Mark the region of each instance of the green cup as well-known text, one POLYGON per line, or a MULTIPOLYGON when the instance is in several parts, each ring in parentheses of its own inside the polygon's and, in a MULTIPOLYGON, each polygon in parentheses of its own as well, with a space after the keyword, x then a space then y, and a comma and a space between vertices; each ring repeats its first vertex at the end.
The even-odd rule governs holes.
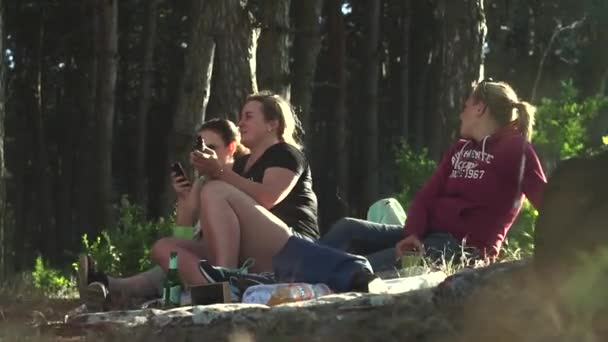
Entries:
POLYGON ((401 261, 401 268, 404 269, 410 268, 421 265, 422 259, 420 253, 416 252, 406 252, 401 258, 400 263, 401 261))
POLYGON ((192 240, 194 231, 193 227, 187 226, 179 226, 179 225, 173 227, 173 237, 181 239, 185 239, 192 240))

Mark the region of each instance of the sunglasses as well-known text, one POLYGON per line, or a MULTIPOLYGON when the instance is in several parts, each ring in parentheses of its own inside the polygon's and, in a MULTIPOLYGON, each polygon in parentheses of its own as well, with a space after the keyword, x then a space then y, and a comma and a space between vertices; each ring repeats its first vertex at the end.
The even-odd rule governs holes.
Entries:
POLYGON ((488 79, 484 79, 478 84, 479 94, 479 98, 486 104, 484 107, 482 112, 486 111, 488 106, 487 103, 488 95, 487 84, 491 82, 494 82, 493 78, 486 78, 488 79))
POLYGON ((494 82, 493 78, 486 78, 488 79, 484 79, 478 84, 479 90, 479 94, 481 98, 481 99, 485 101, 487 98, 488 93, 487 88, 487 84, 491 82, 494 82))

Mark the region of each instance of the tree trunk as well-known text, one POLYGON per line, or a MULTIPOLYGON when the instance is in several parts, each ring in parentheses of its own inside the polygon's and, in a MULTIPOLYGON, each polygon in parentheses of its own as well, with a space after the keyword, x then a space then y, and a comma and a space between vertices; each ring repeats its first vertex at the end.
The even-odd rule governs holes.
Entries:
POLYGON ((256 60, 256 45, 260 30, 253 27, 251 15, 247 8, 247 2, 239 0, 212 0, 216 20, 215 35, 216 48, 215 52, 210 101, 208 109, 210 117, 223 117, 228 118, 236 122, 242 105, 247 95, 258 91, 255 72, 256 60))
POLYGON ((436 159, 440 157, 447 145, 453 141, 457 120, 462 104, 471 91, 471 85, 482 77, 483 54, 483 45, 486 33, 485 17, 482 0, 467 0, 458 3, 448 0, 437 0, 434 13, 436 22, 439 27, 434 54, 434 62, 437 91, 430 94, 436 94, 430 111, 432 120, 432 137, 429 147, 430 155, 436 159))
MULTIPOLYGON (((97 151, 95 147, 98 143, 96 139, 98 123, 96 111, 98 80, 98 71, 99 47, 95 38, 83 41, 84 49, 79 61, 82 63, 80 83, 79 85, 82 91, 78 98, 78 102, 83 111, 79 114, 76 126, 82 127, 78 140, 77 154, 75 158, 75 185, 73 189, 73 193, 76 217, 74 218, 79 234, 86 233, 93 236, 99 232, 99 228, 96 222, 95 212, 100 210, 96 201, 96 185, 92 184, 91 179, 98 179, 98 162, 97 151)), ((97 37, 99 33, 99 17, 96 10, 97 6, 94 1, 82 2, 81 12, 82 24, 85 37, 97 37)))
POLYGON ((367 37, 365 63, 365 86, 363 92, 365 107, 364 113, 365 117, 364 123, 365 155, 366 178, 365 185, 365 199, 368 204, 377 198, 378 194, 379 177, 378 138, 378 93, 379 71, 379 37, 381 0, 368 0, 369 9, 368 16, 367 37))
POLYGON ((335 192, 339 201, 338 207, 334 208, 336 217, 341 217, 346 216, 348 208, 349 188, 350 179, 349 170, 349 147, 347 143, 348 128, 347 111, 347 89, 346 50, 346 29, 343 15, 341 12, 342 1, 338 0, 332 0, 329 4, 328 24, 329 26, 330 54, 335 73, 334 73, 332 82, 335 83, 335 97, 333 111, 334 117, 333 124, 335 135, 333 135, 335 151, 332 151, 332 155, 336 156, 335 163, 335 183, 337 188, 335 192))
MULTIPOLYGON (((35 255, 44 249, 46 244, 44 223, 50 222, 50 179, 45 173, 48 168, 48 159, 46 155, 47 142, 44 131, 41 94, 43 90, 41 79, 43 54, 42 49, 43 17, 41 8, 28 7, 20 3, 11 8, 16 19, 14 24, 15 40, 21 43, 15 46, 15 55, 24 57, 20 60, 20 67, 15 69, 14 85, 8 89, 14 89, 15 94, 11 100, 12 128, 10 134, 19 146, 12 149, 12 160, 8 162, 11 174, 15 177, 6 185, 15 211, 15 226, 20 227, 13 236, 14 246, 20 246, 15 255, 15 264, 17 271, 23 267, 30 267, 35 255)), ((48 239, 54 239, 53 235, 48 239)))
POLYGON ((401 80, 401 127, 400 131, 402 138, 409 142, 410 134, 410 98, 409 94, 410 90, 410 41, 411 21, 412 11, 411 0, 402 0, 401 28, 402 38, 402 44, 400 60, 401 68, 401 72, 400 76, 401 80))
POLYGON ((49 155, 50 151, 47 146, 51 145, 47 140, 45 116, 49 116, 46 112, 46 104, 45 81, 46 72, 44 63, 45 53, 44 45, 45 39, 45 16, 44 9, 41 9, 38 38, 35 57, 36 69, 36 80, 34 85, 36 102, 35 109, 32 113, 34 123, 37 160, 36 164, 37 170, 38 190, 38 201, 40 206, 38 216, 39 224, 39 230, 37 233, 37 245, 40 252, 53 262, 56 256, 57 246, 57 235, 55 231, 55 212, 53 209, 53 204, 51 184, 53 180, 53 176, 49 164, 49 155))
POLYGON ((292 67, 291 102, 299 113, 304 132, 310 132, 305 137, 305 145, 311 149, 310 142, 313 137, 311 133, 311 113, 314 83, 318 57, 321 46, 321 37, 319 19, 321 17, 323 6, 323 0, 295 0, 293 4, 295 15, 294 21, 295 31, 293 46, 293 57, 294 61, 292 67))
POLYGON ((193 145, 193 136, 196 129, 205 121, 206 111, 210 95, 211 79, 216 44, 213 37, 213 33, 216 15, 212 6, 207 6, 208 2, 194 1, 190 36, 187 53, 185 57, 183 77, 181 78, 175 113, 173 120, 173 130, 171 138, 175 140, 172 158, 184 162, 188 161, 188 153, 193 145))
MULTIPOLYGON (((5 80, 5 63, 0 63, 0 278, 7 279, 9 272, 8 259, 10 243, 7 238, 10 234, 8 234, 7 220, 6 220, 8 209, 6 194, 6 188, 5 186, 6 178, 4 152, 5 120, 5 92, 4 88, 5 80)), ((0 0, 0 37, 4 37, 4 5, 2 0, 0 0)), ((0 39, 0 51, 4 51, 3 46, 3 39, 0 39)))
POLYGON ((98 122, 97 159, 98 170, 97 179, 95 183, 99 216, 96 223, 98 229, 107 227, 111 221, 112 215, 112 145, 116 81, 117 73, 117 21, 118 13, 117 0, 96 0, 96 12, 99 22, 99 32, 95 38, 98 49, 97 79, 96 114, 98 122))
MULTIPOLYGON (((172 190, 169 184, 170 179, 168 169, 175 156, 174 125, 175 117, 180 112, 179 105, 187 77, 194 76, 195 72, 190 72, 184 75, 185 61, 187 55, 193 47, 194 43, 190 41, 192 26, 198 14, 202 10, 194 5, 208 5, 211 1, 187 0, 170 0, 162 3, 162 9, 158 12, 169 14, 163 20, 159 20, 159 34, 156 64, 155 82, 154 113, 149 119, 149 135, 155 139, 148 139, 148 156, 149 164, 158 166, 149 169, 149 178, 148 217, 153 218, 165 217, 174 212, 174 199, 172 190), (183 42, 188 42, 188 47, 184 48, 183 42), (189 18, 186 22, 183 18, 189 18)), ((204 100, 204 95, 193 93, 188 100, 196 103, 204 100)), ((197 116, 194 112, 201 109, 196 109, 188 115, 197 116)), ((191 133, 195 127, 189 127, 191 133)), ((193 108, 199 108, 196 104, 193 108)), ((181 102, 187 104, 190 102, 181 102)))
POLYGON ((137 117, 136 128, 137 135, 136 140, 136 151, 135 155, 136 161, 136 200, 143 208, 147 208, 147 192, 148 180, 146 158, 147 152, 146 148, 147 144, 148 114, 150 106, 152 91, 152 85, 154 73, 154 59, 155 45, 157 33, 157 12, 158 0, 149 0, 146 4, 146 21, 143 33, 144 40, 143 47, 143 71, 141 83, 141 90, 139 108, 139 112, 137 117))
POLYGON ((256 61, 257 59, 257 72, 258 88, 265 90, 270 90, 281 95, 289 100, 290 96, 289 69, 290 64, 289 37, 290 24, 289 18, 291 0, 265 0, 260 10, 261 14, 259 19, 261 26, 261 30, 258 42, 256 61))
POLYGON ((581 85, 581 96, 606 95, 606 87, 608 80, 608 63, 605 62, 608 60, 608 24, 605 18, 608 14, 608 3, 605 1, 587 1, 588 10, 586 11, 591 12, 590 17, 586 24, 590 38, 582 53, 581 64, 581 71, 579 77, 581 85))

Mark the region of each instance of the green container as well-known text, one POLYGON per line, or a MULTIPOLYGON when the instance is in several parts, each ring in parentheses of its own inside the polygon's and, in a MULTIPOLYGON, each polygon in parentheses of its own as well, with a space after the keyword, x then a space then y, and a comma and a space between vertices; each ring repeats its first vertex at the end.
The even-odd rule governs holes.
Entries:
POLYGON ((412 268, 410 267, 420 266, 422 262, 422 257, 420 253, 416 252, 406 252, 401 258, 401 268, 403 269, 412 268))
POLYGON ((173 229, 173 237, 181 239, 185 239, 192 240, 194 231, 193 227, 187 226, 174 226, 173 229))

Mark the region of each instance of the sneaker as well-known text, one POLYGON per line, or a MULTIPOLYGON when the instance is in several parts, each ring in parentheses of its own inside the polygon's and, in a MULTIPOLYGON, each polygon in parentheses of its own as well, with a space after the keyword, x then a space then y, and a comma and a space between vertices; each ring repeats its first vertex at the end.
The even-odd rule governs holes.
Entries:
POLYGON ((88 290, 88 286, 94 282, 98 282, 102 284, 107 288, 108 286, 108 279, 106 275, 96 269, 96 265, 94 260, 91 256, 84 254, 80 254, 78 260, 78 275, 77 279, 78 287, 79 294, 81 298, 85 297, 88 290))
POLYGON ((199 267, 204 277, 209 283, 224 282, 229 282, 231 286, 235 287, 242 291, 249 287, 254 285, 271 284, 277 283, 273 273, 263 273, 259 274, 249 273, 248 271, 254 264, 253 259, 248 259, 239 269, 233 269, 216 266, 214 266, 205 260, 201 260, 199 263, 199 267))
POLYGON ((248 274, 248 269, 254 265, 254 259, 247 259, 240 268, 235 269, 222 267, 213 265, 204 259, 199 262, 199 268, 203 276, 204 276, 208 283, 229 282, 232 277, 248 274))
POLYGON ((88 284, 84 292, 84 296, 81 295, 81 298, 86 306, 89 312, 101 312, 106 310, 109 303, 109 292, 106 286, 99 282, 93 282, 88 284))

